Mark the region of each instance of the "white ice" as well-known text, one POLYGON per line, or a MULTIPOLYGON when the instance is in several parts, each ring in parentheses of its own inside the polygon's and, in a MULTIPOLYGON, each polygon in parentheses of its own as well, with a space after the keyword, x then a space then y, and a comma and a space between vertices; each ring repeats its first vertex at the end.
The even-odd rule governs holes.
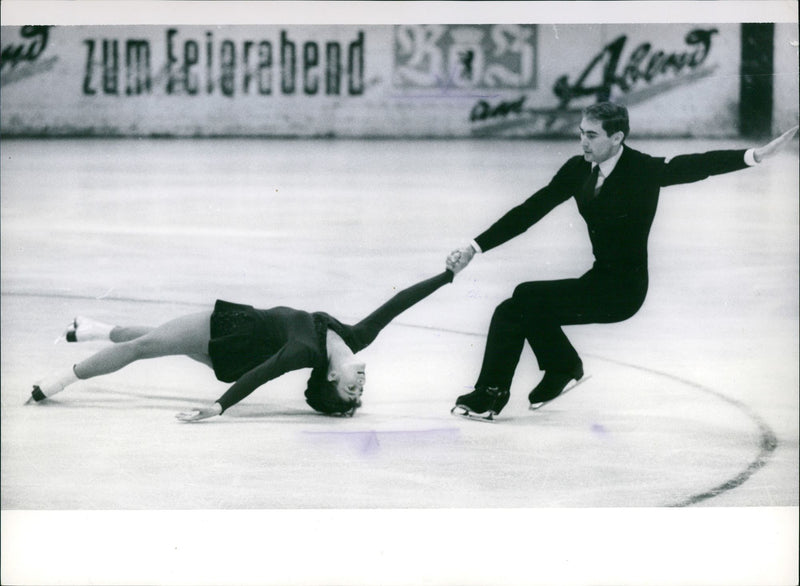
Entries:
MULTIPOLYGON (((475 510, 586 509, 626 507, 798 507, 798 204, 797 143, 761 167, 664 190, 650 240, 651 293, 640 313, 626 323, 566 328, 592 379, 537 413, 527 411, 527 393, 540 376, 529 348, 524 351, 508 406, 493 425, 461 420, 448 414, 455 398, 475 382, 492 309, 521 281, 578 276, 592 264, 585 224, 569 201, 524 235, 478 258, 450 285, 396 319, 363 354, 368 366, 364 406, 352 420, 317 416, 302 400, 307 372, 292 373, 266 385, 221 417, 194 426, 176 422, 174 413, 216 399, 226 388, 204 366, 183 358, 157 359, 75 385, 46 404, 22 406, 37 378, 87 357, 101 344, 52 344, 73 315, 87 315, 113 323, 154 325, 180 314, 210 307, 216 297, 266 307, 281 305, 328 312, 346 321, 359 319, 399 289, 443 269, 445 255, 547 182, 563 160, 577 151, 575 141, 475 141, 5 140, 2 147, 2 506, 7 511, 106 510, 475 510)), ((739 141, 632 141, 634 147, 659 156, 749 145, 739 141)))

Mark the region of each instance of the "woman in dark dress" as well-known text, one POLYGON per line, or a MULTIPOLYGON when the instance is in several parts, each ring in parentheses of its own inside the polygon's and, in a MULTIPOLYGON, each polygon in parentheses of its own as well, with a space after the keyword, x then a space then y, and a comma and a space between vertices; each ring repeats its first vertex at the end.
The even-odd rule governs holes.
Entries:
POLYGON ((403 290, 355 325, 346 325, 324 312, 308 312, 287 307, 278 307, 262 310, 250 306, 218 300, 213 310, 182 316, 155 328, 113 326, 85 318, 76 318, 64 334, 68 342, 104 339, 115 343, 65 371, 47 377, 34 386, 28 403, 37 403, 49 398, 74 382, 114 372, 137 360, 173 355, 185 355, 211 366, 219 381, 234 383, 214 404, 176 415, 182 421, 195 421, 219 415, 267 382, 293 370, 313 368, 305 394, 307 403, 321 413, 352 416, 360 405, 365 381, 365 366, 355 354, 370 344, 387 324, 398 315, 453 280, 454 272, 449 269, 403 290))

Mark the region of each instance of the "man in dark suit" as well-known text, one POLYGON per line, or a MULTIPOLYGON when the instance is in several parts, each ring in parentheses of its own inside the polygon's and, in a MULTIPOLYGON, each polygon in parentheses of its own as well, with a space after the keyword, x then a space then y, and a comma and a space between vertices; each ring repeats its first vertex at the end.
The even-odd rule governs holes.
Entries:
POLYGON ((473 392, 458 397, 453 412, 490 419, 501 411, 509 399, 509 388, 526 339, 530 345, 544 376, 528 397, 534 408, 558 396, 572 380, 581 380, 583 373, 582 360, 561 329, 565 325, 620 322, 633 316, 643 304, 648 286, 647 240, 656 210, 660 187, 692 182, 755 165, 787 143, 795 135, 796 127, 761 148, 742 150, 725 150, 677 156, 669 160, 640 153, 624 144, 630 128, 628 113, 625 106, 604 102, 585 108, 580 126, 582 155, 571 158, 560 168, 549 184, 512 209, 465 247, 452 252, 447 259, 448 266, 457 272, 464 268, 477 252, 487 252, 525 231, 562 202, 574 197, 589 231, 595 262, 587 273, 576 279, 526 282, 517 286, 512 296, 497 307, 491 321, 481 370, 473 392))

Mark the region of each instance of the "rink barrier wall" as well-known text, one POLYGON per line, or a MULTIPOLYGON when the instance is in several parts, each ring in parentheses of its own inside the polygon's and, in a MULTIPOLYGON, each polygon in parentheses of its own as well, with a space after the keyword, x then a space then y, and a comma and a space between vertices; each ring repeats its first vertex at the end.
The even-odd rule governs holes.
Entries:
MULTIPOLYGON (((196 137, 228 136, 432 138, 481 137, 574 136, 582 108, 601 99, 612 99, 629 105, 635 135, 673 137, 726 137, 739 135, 742 65, 742 25, 724 24, 485 25, 189 26, 54 26, 2 27, 0 134, 4 136, 141 136, 196 137)), ((796 123, 798 101, 796 27, 775 24, 772 66, 775 85, 769 109, 776 129, 796 123)))

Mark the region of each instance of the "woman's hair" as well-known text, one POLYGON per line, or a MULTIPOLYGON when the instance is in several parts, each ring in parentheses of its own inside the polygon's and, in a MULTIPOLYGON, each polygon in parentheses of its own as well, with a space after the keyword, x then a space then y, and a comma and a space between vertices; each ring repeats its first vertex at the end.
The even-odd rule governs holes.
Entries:
POLYGON ((317 367, 313 369, 307 385, 305 396, 307 404, 315 410, 322 413, 330 415, 343 415, 352 416, 357 408, 361 406, 361 399, 345 400, 339 396, 336 383, 327 379, 327 375, 326 368, 317 367))
POLYGON ((623 132, 624 136, 623 140, 627 137, 630 131, 629 118, 628 111, 624 106, 610 102, 600 102, 587 107, 583 111, 583 117, 598 121, 609 136, 619 131, 623 132))

